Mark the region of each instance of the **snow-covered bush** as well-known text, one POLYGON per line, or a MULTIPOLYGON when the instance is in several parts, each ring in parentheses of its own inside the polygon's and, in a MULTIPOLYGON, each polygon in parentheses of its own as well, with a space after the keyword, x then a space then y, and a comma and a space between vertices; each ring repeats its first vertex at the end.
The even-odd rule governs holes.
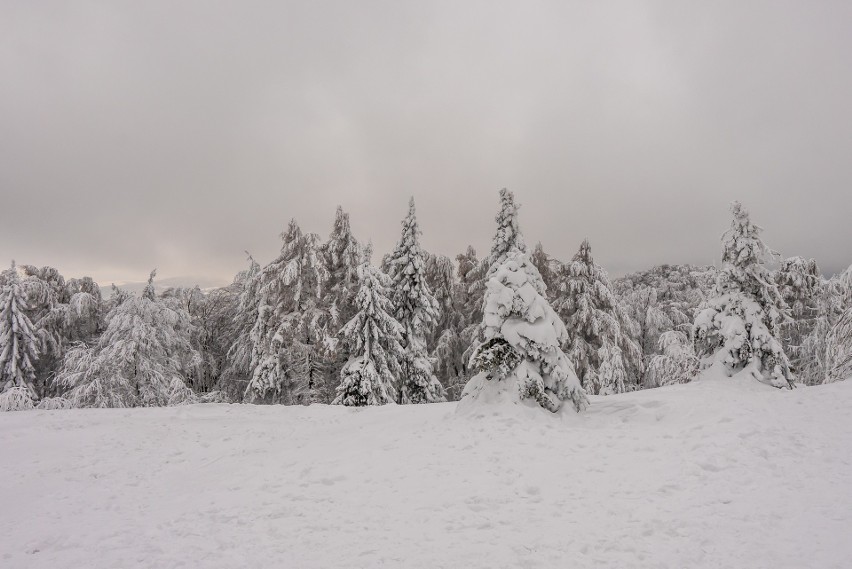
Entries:
POLYGON ((45 397, 37 404, 37 409, 44 410, 58 410, 71 408, 71 402, 67 399, 63 397, 45 397))
POLYGON ((496 269, 488 282, 484 308, 483 331, 485 340, 475 351, 470 365, 482 370, 469 381, 462 396, 461 409, 477 402, 504 399, 514 402, 530 399, 551 412, 558 412, 566 401, 578 412, 587 406, 587 398, 570 362, 559 346, 568 337, 564 325, 544 297, 545 289, 542 278, 526 254, 515 252, 508 255, 506 261, 496 269))
POLYGON ((681 383, 687 383, 696 377, 699 370, 699 361, 694 351, 693 344, 688 335, 680 331, 671 330, 661 334, 659 338, 659 346, 663 353, 651 357, 648 374, 653 384, 657 386, 662 386, 681 383))
POLYGON ((778 326, 781 321, 789 319, 788 311, 770 272, 765 265, 765 259, 778 255, 764 244, 760 237, 761 228, 753 224, 739 202, 734 202, 731 207, 733 218, 731 227, 723 236, 722 268, 718 275, 714 297, 704 304, 694 321, 694 341, 703 367, 721 365, 729 376, 742 371, 761 381, 777 387, 793 387, 788 359, 778 338, 778 326))
POLYGON ((16 385, 7 388, 0 393, 0 411, 11 411, 28 410, 34 408, 34 401, 30 390, 25 387, 16 385))

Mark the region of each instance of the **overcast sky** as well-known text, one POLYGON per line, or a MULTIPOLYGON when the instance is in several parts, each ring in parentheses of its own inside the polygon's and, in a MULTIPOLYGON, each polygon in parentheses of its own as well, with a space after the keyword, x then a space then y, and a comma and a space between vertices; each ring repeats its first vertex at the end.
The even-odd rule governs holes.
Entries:
POLYGON ((784 254, 815 257, 827 273, 852 264, 852 2, 793 1, 671 2, 322 1, 288 2, 137 1, 59 2, 5 0, 0 8, 0 259, 57 267, 67 276, 90 275, 103 282, 144 279, 153 266, 165 277, 192 276, 226 282, 245 265, 245 248, 264 264, 279 251, 279 234, 293 216, 305 230, 328 236, 337 203, 350 212, 355 233, 383 254, 395 245, 410 194, 415 197, 426 249, 453 256, 470 243, 482 254, 490 247, 500 187, 510 187, 521 204, 521 226, 530 245, 540 240, 556 258, 569 259, 587 236, 598 261, 614 275, 666 262, 712 263, 719 258, 719 236, 728 225, 728 202, 739 198, 764 228, 767 243, 784 254))

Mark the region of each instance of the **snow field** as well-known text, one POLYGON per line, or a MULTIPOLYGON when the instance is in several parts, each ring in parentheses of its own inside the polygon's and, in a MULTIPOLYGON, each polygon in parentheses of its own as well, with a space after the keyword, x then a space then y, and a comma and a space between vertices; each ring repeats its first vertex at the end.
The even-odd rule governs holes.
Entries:
POLYGON ((839 568, 852 566, 852 382, 788 391, 775 390, 755 382, 707 377, 695 383, 606 397, 593 397, 587 412, 553 414, 526 406, 482 406, 459 416, 455 403, 371 408, 201 405, 168 408, 38 411, 0 414, 0 568, 280 567, 289 568, 413 567, 417 568, 584 567, 719 568, 839 568))

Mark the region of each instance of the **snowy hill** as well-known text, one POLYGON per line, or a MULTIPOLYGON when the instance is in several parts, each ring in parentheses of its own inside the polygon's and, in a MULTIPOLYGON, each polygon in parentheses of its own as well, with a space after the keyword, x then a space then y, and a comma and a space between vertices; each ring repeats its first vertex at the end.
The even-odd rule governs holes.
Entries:
POLYGON ((261 567, 312 568, 376 567, 455 568, 539 567, 841 568, 852 564, 852 382, 782 392, 747 381, 705 379, 692 384, 606 397, 594 397, 586 414, 557 416, 526 408, 486 410, 479 416, 457 416, 454 404, 372 408, 199 405, 175 408, 37 411, 0 414, 0 566, 12 568, 261 567))

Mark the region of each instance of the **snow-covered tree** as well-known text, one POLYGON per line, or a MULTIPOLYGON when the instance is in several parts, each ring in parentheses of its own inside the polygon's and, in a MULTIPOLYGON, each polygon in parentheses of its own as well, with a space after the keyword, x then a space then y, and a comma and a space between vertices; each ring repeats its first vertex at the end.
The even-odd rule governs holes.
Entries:
POLYGON ((252 333, 258 320, 259 290, 261 283, 261 267, 247 251, 249 267, 236 275, 233 283, 236 306, 234 310, 234 318, 225 361, 225 366, 218 382, 217 389, 225 394, 231 400, 242 401, 253 372, 254 343, 252 333))
POLYGON ((496 268, 489 279, 485 299, 483 325, 484 341, 477 347, 471 360, 471 366, 480 372, 468 382, 463 394, 460 409, 479 403, 500 401, 517 402, 529 400, 552 412, 558 412, 566 401, 576 412, 584 409, 589 402, 569 360, 560 347, 568 338, 566 327, 544 297, 545 287, 541 277, 527 255, 516 251, 509 253, 502 265, 496 268))
POLYGON ((6 393, 1 407, 7 410, 13 410, 21 408, 31 408, 38 395, 34 386, 35 376, 35 364, 39 356, 38 342, 34 327, 26 312, 28 308, 26 294, 13 261, 11 269, 5 272, 5 284, 0 292, 0 393, 6 393))
POLYGON ((448 280, 445 271, 452 266, 446 260, 442 262, 441 278, 434 280, 444 283, 437 288, 447 287, 447 281, 451 280, 450 300, 444 300, 441 321, 433 353, 436 363, 435 368, 436 374, 446 388, 447 398, 451 400, 457 400, 471 375, 467 365, 471 352, 475 347, 474 340, 479 336, 482 318, 482 295, 477 298, 471 293, 471 288, 480 282, 482 265, 477 258, 475 250, 468 245, 466 252, 456 256, 455 276, 448 280))
POLYGON ((188 373, 198 362, 198 354, 191 342, 193 330, 189 313, 156 297, 153 281, 156 272, 152 272, 141 297, 131 297, 114 307, 106 317, 106 329, 94 346, 78 345, 68 350, 56 379, 57 383, 68 390, 63 396, 75 407, 122 407, 174 405, 194 401, 194 395, 186 383, 188 373))
POLYGON ((261 271, 258 292, 258 308, 257 319, 251 333, 253 348, 252 366, 253 375, 246 389, 245 398, 253 402, 295 404, 312 402, 317 379, 323 374, 322 347, 324 332, 321 326, 321 299, 327 277, 326 269, 319 252, 320 237, 314 233, 303 234, 295 220, 291 220, 286 232, 282 234, 283 244, 279 256, 261 271))
POLYGON ((393 317, 393 305, 389 297, 391 282, 385 274, 371 265, 369 259, 371 251, 368 250, 363 263, 359 269, 360 285, 355 302, 357 311, 353 318, 341 329, 340 334, 353 355, 340 371, 341 382, 337 390, 337 395, 332 403, 350 406, 381 405, 394 402, 396 398, 396 386, 401 370, 401 362, 405 361, 405 353, 401 344, 403 328, 393 317))
POLYGON ((650 360, 648 374, 651 383, 656 386, 662 386, 681 383, 689 383, 699 372, 699 360, 695 354, 692 340, 682 331, 671 330, 660 334, 659 339, 659 346, 662 353, 653 356, 650 360))
POLYGON ((606 272, 594 262, 589 243, 585 240, 571 262, 563 266, 559 276, 559 293, 553 307, 565 323, 568 331, 563 348, 573 364, 585 390, 594 394, 606 394, 619 393, 636 388, 641 374, 641 352, 634 340, 633 322, 613 292, 606 272))
POLYGON ((807 260, 801 257, 793 257, 783 260, 773 275, 775 283, 784 302, 790 311, 790 318, 779 323, 779 336, 785 351, 791 363, 791 368, 797 373, 805 366, 803 348, 804 338, 808 336, 815 323, 817 312, 816 304, 823 281, 819 267, 814 259, 807 260))
POLYGON ((558 292, 556 284, 557 275, 559 271, 560 262, 552 258, 545 252, 542 243, 538 242, 530 256, 531 261, 539 272, 546 287, 547 293, 547 297, 552 303, 554 295, 558 292))
POLYGON ((797 352, 800 367, 798 374, 801 381, 809 385, 835 382, 852 377, 852 266, 842 274, 822 282, 814 299, 814 315, 809 333, 804 337, 801 348, 797 352))
MULTIPOLYGON (((468 346, 464 359, 469 361, 472 352, 483 340, 481 322, 487 283, 490 276, 511 253, 527 253, 527 248, 520 229, 518 215, 520 205, 515 203, 514 194, 504 187, 499 193, 500 201, 500 209, 495 217, 497 228, 494 235, 490 252, 478 265, 471 265, 464 270, 464 280, 470 283, 466 288, 466 303, 469 308, 475 308, 474 312, 470 313, 469 325, 462 335, 462 339, 468 346)), ((458 270, 462 271, 461 262, 468 263, 468 259, 459 258, 460 266, 458 270)), ((469 257, 472 251, 470 247, 465 257, 469 257)))
POLYGON ((364 249, 352 233, 349 215, 338 205, 332 230, 328 240, 321 246, 321 252, 328 276, 322 301, 322 318, 317 322, 323 331, 322 349, 327 363, 323 376, 315 389, 315 400, 328 403, 335 397, 335 392, 343 365, 349 360, 347 345, 339 342, 336 334, 341 325, 349 321, 355 313, 355 297, 358 290, 359 268, 363 261, 364 249))
POLYGON ((493 239, 491 251, 486 261, 489 273, 494 271, 514 252, 527 253, 527 248, 519 227, 518 212, 520 205, 515 203, 514 193, 503 187, 500 191, 500 210, 495 219, 497 223, 497 230, 493 239))
POLYGON ((708 367, 717 364, 723 366, 728 376, 743 371, 759 380, 777 387, 793 387, 788 360, 778 336, 779 323, 789 318, 787 307, 765 262, 778 255, 766 246, 760 237, 761 228, 751 222, 749 215, 738 202, 733 202, 731 209, 733 216, 731 227, 723 236, 722 267, 718 275, 714 297, 706 303, 696 317, 694 325, 694 337, 697 355, 702 359, 702 367, 708 367))
POLYGON ((388 258, 389 275, 392 283, 392 297, 395 318, 402 325, 405 353, 400 380, 398 399, 400 403, 425 403, 445 400, 444 389, 433 373, 433 363, 427 352, 427 339, 437 323, 440 310, 437 301, 428 286, 425 276, 426 256, 419 244, 420 231, 416 218, 414 199, 410 198, 408 214, 402 223, 402 235, 395 249, 388 258))

